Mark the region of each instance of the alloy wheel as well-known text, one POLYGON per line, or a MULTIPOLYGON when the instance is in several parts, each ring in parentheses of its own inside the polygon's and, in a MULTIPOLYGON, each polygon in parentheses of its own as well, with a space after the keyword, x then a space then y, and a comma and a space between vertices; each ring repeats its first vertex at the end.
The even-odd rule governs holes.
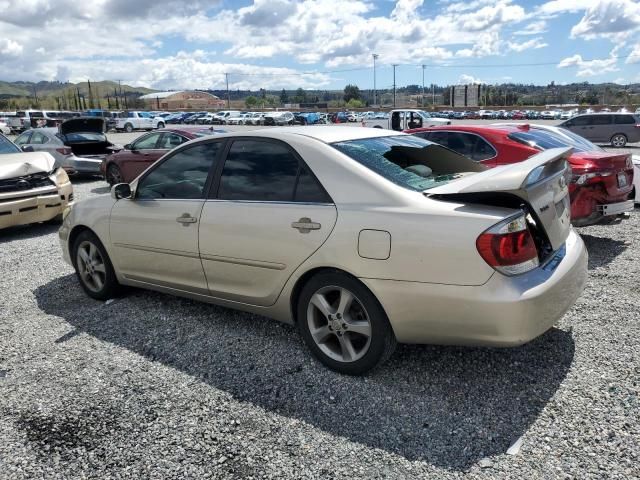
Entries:
POLYGON ((362 358, 367 352, 371 343, 372 328, 370 318, 361 301, 350 291, 343 287, 333 286, 326 286, 316 291, 310 299, 307 310, 307 320, 312 339, 321 351, 327 356, 333 360, 346 363, 356 361, 362 358))
POLYGON ((98 292, 102 290, 106 281, 106 269, 104 260, 98 248, 91 241, 85 240, 80 243, 77 250, 76 263, 79 275, 86 287, 93 292, 98 292))
POLYGON ((611 140, 612 146, 620 148, 625 146, 627 142, 627 140, 625 136, 621 134, 617 134, 619 135, 614 135, 611 140))

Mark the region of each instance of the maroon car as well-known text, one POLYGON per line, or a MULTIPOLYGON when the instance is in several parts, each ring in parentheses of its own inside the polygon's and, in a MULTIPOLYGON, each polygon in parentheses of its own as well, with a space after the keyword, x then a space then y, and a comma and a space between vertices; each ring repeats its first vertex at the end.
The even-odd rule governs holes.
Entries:
POLYGON ((141 136, 130 144, 125 145, 123 149, 109 155, 101 165, 101 171, 106 181, 111 185, 119 183, 129 183, 156 161, 169 151, 182 144, 196 138, 226 132, 222 130, 209 127, 178 127, 172 128, 159 129, 141 136))

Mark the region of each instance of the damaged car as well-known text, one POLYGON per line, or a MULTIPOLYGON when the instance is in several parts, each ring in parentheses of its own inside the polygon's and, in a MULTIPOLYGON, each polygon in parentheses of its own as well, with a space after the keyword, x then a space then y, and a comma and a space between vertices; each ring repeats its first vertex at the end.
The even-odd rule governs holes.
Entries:
POLYGON ((57 128, 38 128, 27 130, 16 138, 15 143, 25 151, 42 151, 51 154, 54 158, 57 165, 63 167, 70 175, 101 175, 101 165, 106 156, 122 148, 109 142, 105 133, 106 123, 102 117, 80 117, 66 120, 57 128))
POLYGON ((54 158, 46 152, 22 152, 19 148, 4 137, 0 135, 0 229, 19 225, 23 225, 41 222, 50 222, 57 223, 61 222, 65 209, 73 203, 73 188, 65 170, 57 166, 54 158))
POLYGON ((129 184, 114 184, 110 196, 100 196, 75 204, 58 231, 64 259, 75 268, 79 284, 88 296, 103 301, 114 297, 122 284, 145 288, 248 311, 296 325, 311 352, 328 367, 346 374, 363 374, 388 359, 397 342, 515 347, 544 334, 573 304, 587 280, 587 251, 581 239, 571 227, 569 215, 569 190, 565 180, 571 148, 548 149, 520 163, 490 169, 437 144, 391 130, 321 126, 303 126, 228 133, 194 140, 176 147, 129 184))

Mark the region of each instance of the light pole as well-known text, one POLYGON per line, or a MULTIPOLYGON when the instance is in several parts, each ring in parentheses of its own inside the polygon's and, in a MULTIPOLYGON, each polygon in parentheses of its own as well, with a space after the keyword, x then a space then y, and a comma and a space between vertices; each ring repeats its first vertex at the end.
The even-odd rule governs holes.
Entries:
POLYGON ((380 55, 374 53, 372 54, 373 60, 373 81, 374 85, 373 92, 373 104, 375 107, 376 103, 376 60, 379 56, 380 55))
POLYGON ((422 102, 421 100, 422 107, 424 107, 425 87, 425 71, 426 65, 423 64, 422 67, 422 102))
POLYGON ((398 64, 392 64, 393 68, 393 104, 394 110, 396 107, 396 66, 397 68, 398 64))

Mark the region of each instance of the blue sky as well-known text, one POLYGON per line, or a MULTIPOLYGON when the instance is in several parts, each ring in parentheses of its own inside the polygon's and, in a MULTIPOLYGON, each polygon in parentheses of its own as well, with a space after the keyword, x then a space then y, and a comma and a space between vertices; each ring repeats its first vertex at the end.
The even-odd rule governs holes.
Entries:
POLYGON ((426 64, 425 83, 448 84, 476 82, 489 83, 513 82, 534 84, 614 81, 620 83, 640 82, 640 3, 636 0, 205 0, 21 0, 19 9, 9 0, 0 0, 0 75, 2 80, 118 80, 159 89, 202 88, 224 88, 225 72, 230 72, 231 88, 343 88, 346 83, 355 83, 365 90, 373 87, 372 53, 378 53, 377 86, 384 89, 393 85, 391 64, 397 63, 396 84, 422 84, 422 64, 426 64))

